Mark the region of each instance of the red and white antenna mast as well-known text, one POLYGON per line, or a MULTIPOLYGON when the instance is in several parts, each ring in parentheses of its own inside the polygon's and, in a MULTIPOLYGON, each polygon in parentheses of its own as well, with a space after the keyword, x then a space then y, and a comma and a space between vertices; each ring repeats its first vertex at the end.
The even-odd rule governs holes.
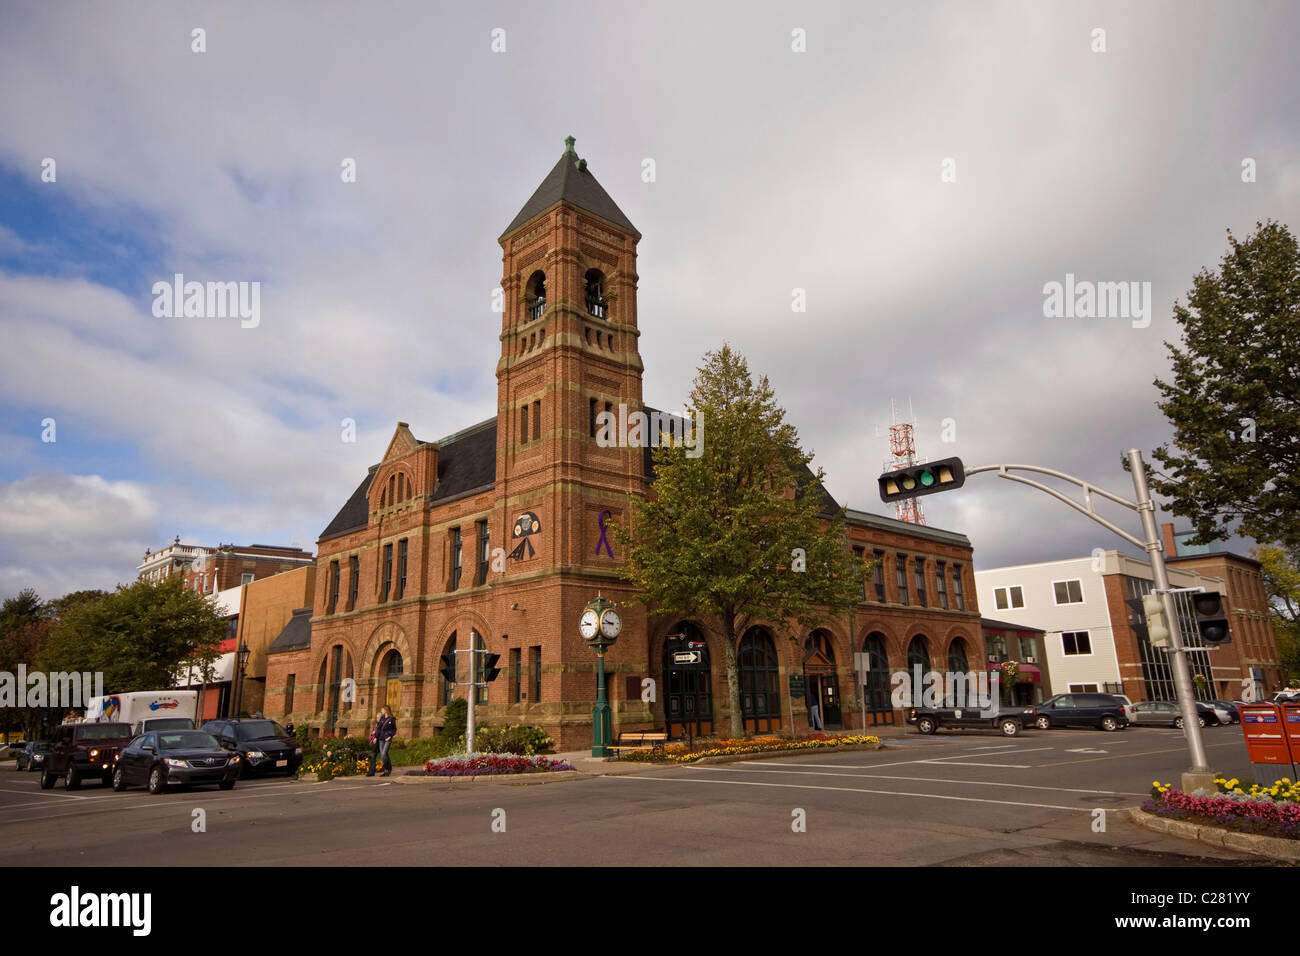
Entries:
MULTIPOLYGON (((925 461, 916 454, 914 435, 914 425, 912 420, 900 422, 896 400, 891 399, 892 424, 889 429, 891 458, 884 463, 884 471, 899 470, 925 461)), ((924 525, 926 521, 922 507, 914 497, 896 501, 896 511, 898 520, 924 525)), ((911 403, 909 398, 909 417, 914 420, 911 410, 911 403)))

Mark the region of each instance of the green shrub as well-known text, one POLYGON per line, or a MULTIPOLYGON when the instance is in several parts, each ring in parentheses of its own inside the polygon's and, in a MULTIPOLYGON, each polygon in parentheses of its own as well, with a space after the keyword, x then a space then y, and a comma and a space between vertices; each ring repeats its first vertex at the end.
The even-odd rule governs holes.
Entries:
POLYGON ((500 726, 485 726, 476 728, 476 751, 483 753, 508 753, 529 756, 535 755, 552 746, 554 741, 539 727, 528 725, 507 725, 500 726))
POLYGON ((463 738, 466 732, 468 702, 462 698, 455 698, 445 707, 444 722, 439 733, 439 738, 454 743, 458 738, 463 738))
POLYGON ((416 765, 421 766, 429 760, 449 755, 455 752, 455 742, 439 737, 431 737, 403 741, 400 747, 395 744, 389 755, 394 765, 411 766, 416 765))

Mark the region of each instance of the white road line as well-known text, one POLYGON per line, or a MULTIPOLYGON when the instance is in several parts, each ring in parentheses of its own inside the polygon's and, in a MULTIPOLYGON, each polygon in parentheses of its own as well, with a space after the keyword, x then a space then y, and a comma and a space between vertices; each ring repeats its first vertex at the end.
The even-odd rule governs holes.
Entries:
MULTIPOLYGON (((1034 765, 1005 764, 977 762, 970 762, 954 765, 956 766, 983 767, 1021 769, 1029 769, 1034 765)), ((919 763, 934 764, 940 762, 937 760, 927 760, 923 761, 916 761, 919 763)), ((953 765, 944 765, 948 767, 953 765)))
MULTIPOLYGON (((804 767, 858 769, 877 769, 900 766, 908 766, 923 763, 932 763, 974 757, 996 756, 1000 753, 1022 753, 1056 749, 1051 747, 1012 749, 1000 752, 982 751, 978 753, 964 753, 938 758, 920 758, 884 763, 852 765, 848 764, 817 764, 799 763, 794 765, 804 767)), ((757 764, 761 761, 743 761, 744 765, 757 764)), ((976 764, 964 764, 969 767, 976 764)))
POLYGON ((805 784, 787 784, 750 781, 735 781, 696 779, 686 777, 664 776, 658 777, 623 775, 611 775, 603 779, 620 780, 639 780, 729 786, 751 786, 789 789, 852 792, 899 797, 909 797, 1048 809, 1086 813, 1091 811, 1081 807, 1053 805, 934 794, 876 790, 847 787, 833 787, 805 784))
MULTIPOLYGON (((68 799, 79 800, 94 799, 86 796, 75 796, 71 794, 56 792, 4 789, 0 788, 0 792, 13 793, 25 795, 38 795, 46 797, 59 797, 68 799)), ((0 805, 0 809, 3 809, 5 805, 0 805)))
POLYGON ((1094 789, 1083 789, 1000 782, 957 780, 949 778, 927 778, 871 774, 845 773, 829 773, 822 771, 782 770, 778 769, 750 770, 736 767, 716 766, 693 766, 687 765, 687 769, 700 771, 723 772, 763 773, 862 778, 916 782, 930 782, 968 786, 989 786, 1051 791, 1055 792, 1142 797, 1150 794, 1094 789))

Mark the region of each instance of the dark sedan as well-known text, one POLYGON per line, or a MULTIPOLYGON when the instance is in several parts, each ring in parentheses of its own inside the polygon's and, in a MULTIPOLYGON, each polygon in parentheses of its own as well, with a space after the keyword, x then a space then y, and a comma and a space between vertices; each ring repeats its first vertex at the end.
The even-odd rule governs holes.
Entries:
POLYGON ((38 771, 43 766, 51 748, 49 742, 35 741, 30 741, 23 748, 17 751, 16 758, 16 770, 38 771))
POLYGON ((223 748, 215 737, 208 733, 181 730, 146 733, 134 739, 120 754, 114 771, 112 784, 115 791, 121 791, 132 785, 146 785, 150 793, 162 794, 172 785, 183 786, 216 783, 223 791, 232 789, 240 772, 241 757, 223 748))
POLYGON ((260 718, 237 718, 211 721, 202 726, 203 731, 216 737, 224 748, 238 752, 243 759, 242 775, 282 772, 291 777, 295 775, 302 760, 302 750, 297 741, 277 721, 260 718))

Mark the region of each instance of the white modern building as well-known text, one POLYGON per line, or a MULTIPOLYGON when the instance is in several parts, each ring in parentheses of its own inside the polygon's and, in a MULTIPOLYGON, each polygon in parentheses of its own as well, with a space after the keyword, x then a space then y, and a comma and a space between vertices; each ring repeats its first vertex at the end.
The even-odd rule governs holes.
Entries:
MULTIPOLYGON (((1153 587, 1150 563, 1114 551, 1098 550, 1088 557, 975 571, 978 605, 983 613, 999 620, 1043 629, 1045 664, 1055 693, 1081 692, 1126 693, 1132 700, 1172 698, 1172 676, 1164 650, 1150 648, 1139 598, 1153 587)), ((1204 648, 1195 632, 1188 595, 1175 595, 1193 672, 1213 681, 1213 652, 1204 648)), ((1224 589, 1219 578, 1169 567, 1171 588, 1224 589)))

